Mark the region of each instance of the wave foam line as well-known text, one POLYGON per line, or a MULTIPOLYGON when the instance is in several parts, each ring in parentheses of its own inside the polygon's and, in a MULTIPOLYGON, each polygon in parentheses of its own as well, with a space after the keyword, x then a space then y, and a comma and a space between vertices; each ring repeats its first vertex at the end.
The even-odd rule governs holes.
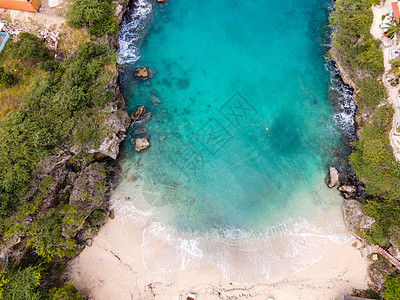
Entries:
POLYGON ((152 11, 152 7, 151 3, 145 0, 139 0, 134 2, 132 6, 128 8, 126 15, 124 17, 120 27, 119 42, 119 48, 117 52, 117 61, 119 64, 134 63, 140 58, 140 54, 139 47, 144 36, 145 36, 147 27, 149 22, 149 16, 152 11))

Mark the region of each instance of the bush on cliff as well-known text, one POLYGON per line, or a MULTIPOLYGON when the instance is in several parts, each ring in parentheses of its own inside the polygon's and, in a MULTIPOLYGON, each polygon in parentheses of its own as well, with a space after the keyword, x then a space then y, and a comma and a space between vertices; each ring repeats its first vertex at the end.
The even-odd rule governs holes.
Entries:
POLYGON ((343 65, 355 77, 363 77, 359 74, 368 73, 374 77, 376 77, 384 72, 383 61, 383 54, 379 46, 380 42, 374 40, 370 32, 370 28, 373 21, 373 14, 370 7, 371 6, 368 0, 336 0, 334 6, 334 10, 330 15, 330 26, 335 29, 333 36, 333 45, 337 50, 343 65))
POLYGON ((96 110, 102 107, 110 101, 111 93, 104 90, 104 65, 110 60, 114 59, 107 46, 88 43, 81 46, 75 56, 70 56, 62 62, 52 71, 46 74, 35 83, 27 92, 24 98, 24 104, 18 112, 8 115, 4 120, 0 121, 0 216, 5 216, 10 214, 20 202, 24 195, 34 166, 40 159, 50 154, 53 150, 71 140, 74 132, 80 133, 74 138, 76 143, 87 141, 94 144, 98 143, 99 133, 99 123, 94 123, 90 130, 86 129, 87 123, 83 121, 96 114, 96 110))
POLYGON ((361 80, 357 80, 357 84, 360 88, 360 93, 357 99, 358 101, 358 105, 362 108, 370 109, 371 110, 375 109, 375 107, 379 105, 382 100, 387 97, 387 93, 386 89, 381 82, 380 82, 374 78, 367 76, 361 80))
POLYGON ((400 300, 400 275, 396 275, 398 276, 388 277, 387 278, 386 277, 384 286, 385 290, 383 291, 383 295, 386 300, 400 300))
POLYGON ((35 35, 27 32, 23 32, 18 35, 18 39, 16 42, 12 41, 8 42, 5 49, 6 53, 10 55, 14 58, 22 58, 31 60, 36 61, 42 61, 50 59, 52 55, 50 51, 47 49, 42 40, 35 35))
POLYGON ((88 27, 89 33, 100 37, 109 34, 113 34, 118 32, 118 24, 114 16, 114 9, 112 4, 110 0, 70 0, 70 8, 67 14, 68 23, 71 27, 75 28, 88 27))

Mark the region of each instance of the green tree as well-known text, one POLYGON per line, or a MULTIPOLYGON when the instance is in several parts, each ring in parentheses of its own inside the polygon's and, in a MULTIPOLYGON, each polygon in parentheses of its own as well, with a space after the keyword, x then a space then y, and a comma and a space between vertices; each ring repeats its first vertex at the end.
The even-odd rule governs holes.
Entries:
POLYGON ((19 299, 30 300, 36 300, 43 299, 42 293, 37 290, 41 280, 41 273, 39 268, 30 266, 28 268, 8 271, 6 274, 7 279, 7 283, 3 287, 3 299, 15 300, 19 299))
POLYGON ((400 275, 395 275, 397 276, 390 276, 386 277, 384 286, 385 290, 383 291, 383 295, 386 300, 400 300, 400 275))
POLYGON ((384 28, 383 26, 383 28, 385 32, 385 36, 386 36, 393 39, 394 37, 399 35, 400 33, 400 24, 396 23, 386 23, 384 28))
POLYGON ((118 24, 114 16, 114 10, 110 0, 71 0, 71 5, 69 10, 67 14, 68 22, 71 27, 78 28, 86 26, 91 34, 98 36, 102 36, 108 34, 112 34, 118 32, 118 24))

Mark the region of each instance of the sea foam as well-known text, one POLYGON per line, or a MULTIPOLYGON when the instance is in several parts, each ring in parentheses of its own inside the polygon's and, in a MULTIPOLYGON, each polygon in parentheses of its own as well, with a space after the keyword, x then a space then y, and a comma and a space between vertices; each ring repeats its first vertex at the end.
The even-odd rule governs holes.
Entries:
POLYGON ((119 48, 117 54, 117 61, 119 64, 132 63, 137 61, 140 57, 140 49, 141 41, 145 35, 147 27, 151 19, 150 16, 152 11, 152 7, 151 3, 145 0, 138 0, 133 3, 131 7, 128 8, 126 14, 130 15, 124 19, 120 27, 119 40, 119 48))

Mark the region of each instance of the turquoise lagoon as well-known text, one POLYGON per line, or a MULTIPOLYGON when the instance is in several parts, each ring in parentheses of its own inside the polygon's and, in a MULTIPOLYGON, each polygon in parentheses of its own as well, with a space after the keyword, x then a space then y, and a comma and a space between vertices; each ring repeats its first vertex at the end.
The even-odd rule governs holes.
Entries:
POLYGON ((114 196, 114 206, 128 221, 143 222, 143 261, 149 271, 160 272, 200 267, 208 264, 220 269, 227 278, 237 283, 295 272, 318 260, 323 253, 326 240, 344 243, 349 237, 342 223, 340 211, 341 201, 337 191, 325 188, 324 181, 328 165, 341 163, 334 156, 343 138, 340 128, 347 120, 328 103, 331 79, 327 64, 323 57, 327 49, 323 45, 327 40, 328 1, 267 1, 259 0, 237 1, 192 1, 174 0, 164 4, 139 0, 130 10, 121 28, 119 60, 124 65, 121 80, 129 114, 141 104, 152 113, 152 120, 144 124, 152 147, 141 153, 136 153, 130 144, 138 127, 131 126, 122 152, 123 179, 114 196), (151 68, 152 78, 146 81, 133 79, 133 71, 138 65, 151 68))

